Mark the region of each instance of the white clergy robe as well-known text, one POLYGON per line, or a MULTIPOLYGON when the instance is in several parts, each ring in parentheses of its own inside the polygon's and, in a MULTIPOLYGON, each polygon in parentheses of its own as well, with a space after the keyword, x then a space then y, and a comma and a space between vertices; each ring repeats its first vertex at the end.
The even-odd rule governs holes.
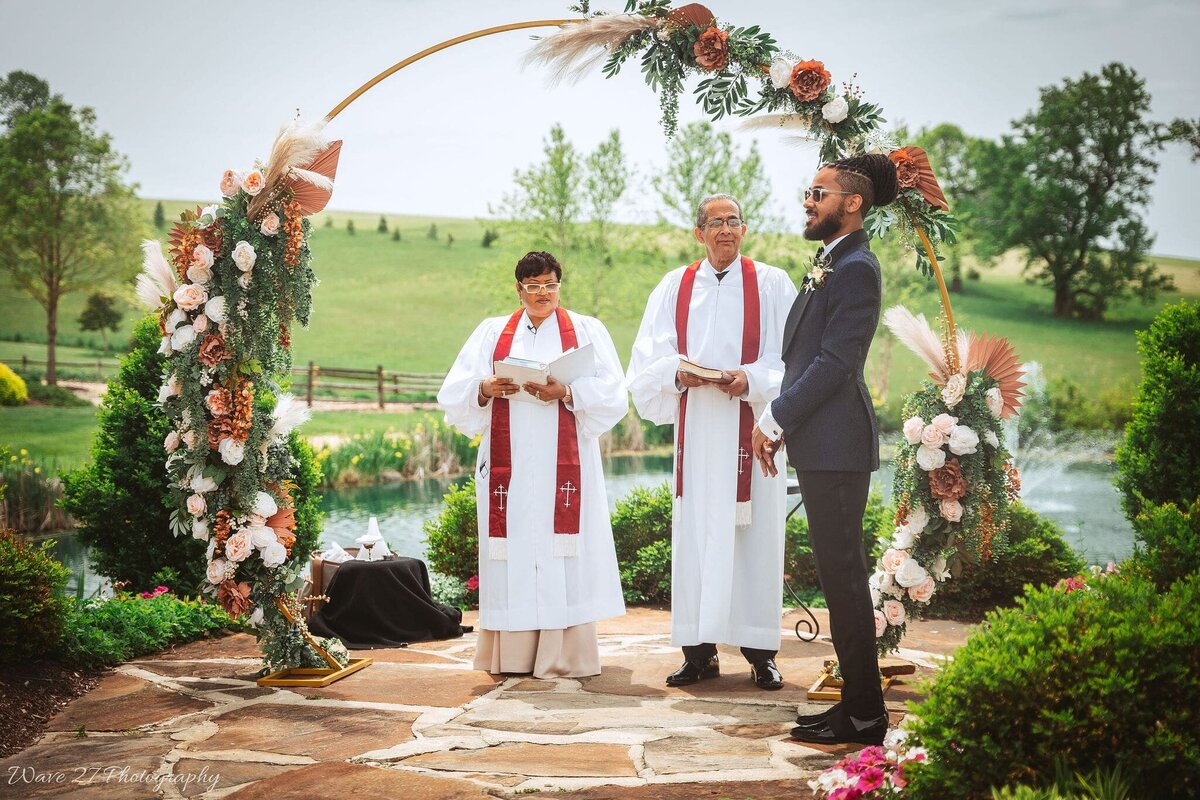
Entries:
MULTIPOLYGON (((479 384, 493 373, 493 353, 509 315, 483 320, 464 345, 437 395, 447 422, 466 435, 482 434, 475 473, 479 542, 479 599, 481 628, 496 631, 544 630, 561 629, 624 614, 624 605, 611 528, 598 437, 622 419, 629 410, 621 366, 609 333, 597 319, 570 312, 579 347, 592 343, 598 374, 571 383, 581 469, 581 487, 575 497, 581 502, 577 555, 565 557, 554 555, 554 503, 558 449, 558 403, 546 405, 509 400, 512 475, 505 503, 508 530, 506 561, 489 558, 488 531, 491 400, 481 407, 478 403, 479 384)), ((526 315, 521 316, 513 340, 510 356, 548 363, 563 353, 557 317, 551 314, 534 332, 526 315)))
MULTIPOLYGON (((682 498, 676 498, 672 522, 672 644, 720 643, 767 650, 779 648, 786 490, 786 463, 781 452, 775 457, 779 475, 765 478, 752 455, 739 459, 740 402, 710 386, 689 390, 685 424, 682 498), (752 470, 750 526, 735 526, 738 467, 752 470)), ((741 364, 743 321, 743 285, 739 255, 720 282, 707 258, 701 263, 693 286, 687 329, 688 359, 707 367, 747 372, 748 395, 755 417, 779 394, 784 368, 780 353, 785 322, 798 290, 781 269, 755 262, 760 298, 760 347, 757 361, 741 364)), ((675 312, 685 266, 669 272, 651 294, 633 349, 626 379, 637 411, 644 419, 657 424, 677 423, 681 390, 675 382, 679 358, 675 312)))

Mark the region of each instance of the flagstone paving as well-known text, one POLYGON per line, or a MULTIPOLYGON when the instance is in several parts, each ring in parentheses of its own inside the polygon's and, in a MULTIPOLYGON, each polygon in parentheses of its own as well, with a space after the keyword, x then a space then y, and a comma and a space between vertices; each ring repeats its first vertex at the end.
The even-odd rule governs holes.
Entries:
MULTIPOLYGON (((40 742, 0 763, 0 798, 222 798, 401 797, 407 800, 510 798, 544 792, 570 792, 573 800, 810 797, 806 781, 855 748, 806 747, 787 739, 796 712, 812 713, 826 706, 807 702, 806 691, 833 652, 826 632, 813 644, 796 640, 793 614, 783 618, 784 642, 777 660, 787 682, 780 692, 758 691, 737 649, 721 648, 722 676, 689 687, 667 688, 662 679, 677 667, 682 656, 669 642, 669 612, 635 608, 624 617, 599 624, 603 673, 593 678, 548 680, 493 676, 471 669, 475 637, 359 653, 376 659, 369 667, 325 688, 261 688, 253 682, 261 663, 253 637, 242 635, 195 643, 122 665, 55 717, 40 742)), ((919 681, 966 640, 968 626, 943 620, 911 624, 901 657, 917 665, 917 673, 892 687, 886 696, 894 724, 902 718, 905 701, 919 695, 919 681)), ((818 610, 823 632, 828 619, 818 610)))

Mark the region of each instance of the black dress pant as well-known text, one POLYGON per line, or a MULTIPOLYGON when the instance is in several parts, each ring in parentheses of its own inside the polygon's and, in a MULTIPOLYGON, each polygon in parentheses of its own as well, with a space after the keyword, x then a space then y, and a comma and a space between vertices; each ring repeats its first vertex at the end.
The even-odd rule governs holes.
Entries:
POLYGON ((832 639, 843 679, 842 706, 850 714, 861 719, 873 719, 885 713, 877 655, 873 606, 868 581, 870 572, 863 540, 862 518, 869 493, 870 472, 803 471, 797 473, 809 524, 809 536, 821 587, 827 603, 832 639))
MULTIPOLYGON (((703 665, 713 656, 717 654, 717 646, 712 643, 703 643, 698 645, 686 646, 681 646, 686 660, 694 664, 703 665)), ((742 647, 741 652, 748 662, 752 664, 757 664, 775 657, 777 650, 766 650, 742 647)))

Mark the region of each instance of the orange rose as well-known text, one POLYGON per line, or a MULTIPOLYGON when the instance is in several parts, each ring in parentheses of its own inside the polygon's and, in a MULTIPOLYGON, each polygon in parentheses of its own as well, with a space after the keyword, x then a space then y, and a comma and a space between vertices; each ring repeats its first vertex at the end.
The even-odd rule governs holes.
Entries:
POLYGON ((789 83, 789 87, 796 98, 802 102, 811 102, 819 99, 831 83, 831 75, 824 67, 823 62, 816 60, 798 62, 793 68, 789 83))
POLYGON ((962 475, 959 460, 955 457, 950 457, 942 467, 929 472, 930 493, 939 500, 957 500, 966 494, 967 484, 966 478, 962 475))
POLYGON ((693 51, 698 66, 708 71, 719 72, 726 66, 729 54, 727 41, 729 34, 715 26, 711 26, 702 33, 694 45, 693 51))
POLYGON ((919 167, 909 153, 902 150, 897 150, 890 153, 890 157, 896 167, 898 183, 902 190, 913 188, 917 185, 920 175, 919 167))
POLYGON ((246 582, 235 583, 231 580, 225 580, 218 589, 217 598, 220 603, 227 613, 234 617, 240 616, 250 610, 251 604, 249 597, 251 590, 250 584, 246 582))
POLYGON ((214 333, 206 336, 201 343, 198 354, 198 360, 203 364, 209 367, 214 368, 231 357, 225 346, 224 337, 219 333, 214 333))

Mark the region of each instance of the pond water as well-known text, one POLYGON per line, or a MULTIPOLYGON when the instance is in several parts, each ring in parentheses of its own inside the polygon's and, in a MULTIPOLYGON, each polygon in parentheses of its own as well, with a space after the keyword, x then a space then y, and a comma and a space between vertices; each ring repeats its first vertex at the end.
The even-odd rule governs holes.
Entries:
MULTIPOLYGON (((1091 564, 1125 559, 1133 550, 1133 533, 1120 508, 1119 496, 1113 485, 1114 467, 1090 454, 1046 450, 1025 454, 1016 460, 1022 471, 1022 492, 1025 502, 1035 511, 1054 520, 1063 528, 1067 542, 1091 564)), ((377 516, 382 536, 397 553, 420 558, 425 555, 423 524, 440 512, 443 495, 467 476, 450 479, 429 479, 349 489, 327 490, 323 493, 324 520, 322 546, 335 542, 348 547, 366 531, 369 516, 377 516)), ((607 459, 605 464, 610 508, 635 487, 652 487, 669 480, 672 458, 667 456, 623 456, 607 459)), ((54 553, 72 572, 68 592, 87 597, 96 591, 101 581, 88 566, 85 548, 69 533, 49 537, 59 541, 54 553)), ((890 497, 892 470, 888 462, 873 477, 873 485, 890 497)))

